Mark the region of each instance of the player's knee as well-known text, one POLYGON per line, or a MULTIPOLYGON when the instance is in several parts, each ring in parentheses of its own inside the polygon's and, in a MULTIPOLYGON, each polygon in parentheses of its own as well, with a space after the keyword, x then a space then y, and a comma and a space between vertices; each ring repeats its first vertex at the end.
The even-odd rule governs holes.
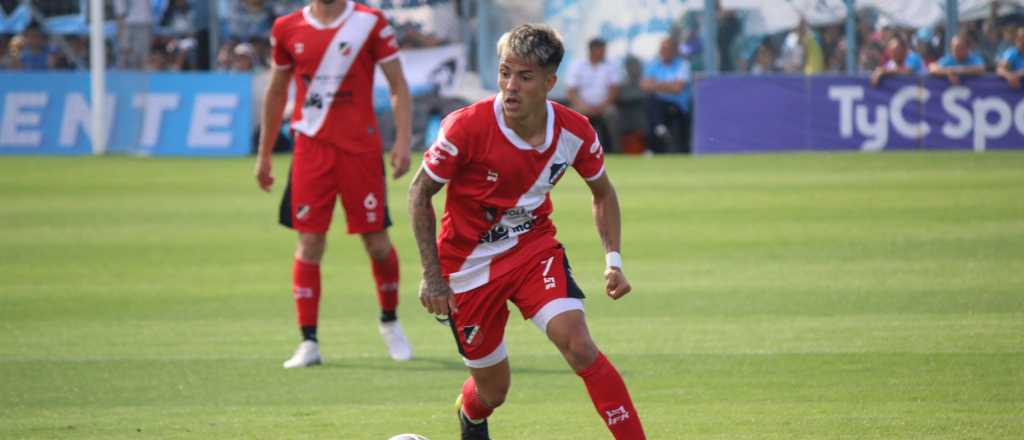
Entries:
POLYGON ((575 335, 569 338, 565 347, 563 353, 567 361, 575 371, 580 371, 591 365, 597 359, 598 350, 592 339, 586 333, 581 335, 575 335))
POLYGON ((321 234, 302 234, 299 239, 296 251, 296 257, 303 261, 316 263, 320 262, 325 251, 326 243, 326 237, 321 234))
POLYGON ((369 234, 363 236, 364 245, 369 257, 375 260, 382 260, 388 257, 392 249, 392 244, 386 234, 369 234))
POLYGON ((484 404, 493 409, 499 407, 504 403, 510 387, 510 383, 506 383, 497 386, 493 386, 485 388, 478 387, 478 397, 484 404))

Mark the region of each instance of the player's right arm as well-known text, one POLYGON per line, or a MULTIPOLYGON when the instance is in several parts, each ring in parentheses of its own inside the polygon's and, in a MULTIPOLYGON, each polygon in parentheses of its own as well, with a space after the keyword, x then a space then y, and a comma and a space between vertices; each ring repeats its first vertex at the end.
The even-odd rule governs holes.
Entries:
POLYGON ((274 180, 271 171, 271 157, 277 138, 277 133, 281 126, 284 112, 288 97, 288 89, 292 76, 291 69, 273 68, 265 95, 261 118, 261 123, 259 139, 259 148, 257 156, 256 173, 257 182, 262 190, 269 192, 274 180))
POLYGON ((431 198, 440 191, 444 184, 435 180, 426 173, 423 166, 414 178, 409 191, 409 207, 414 235, 418 246, 423 271, 419 294, 421 302, 428 312, 438 315, 446 315, 455 310, 454 296, 452 291, 442 274, 436 240, 436 217, 431 198))

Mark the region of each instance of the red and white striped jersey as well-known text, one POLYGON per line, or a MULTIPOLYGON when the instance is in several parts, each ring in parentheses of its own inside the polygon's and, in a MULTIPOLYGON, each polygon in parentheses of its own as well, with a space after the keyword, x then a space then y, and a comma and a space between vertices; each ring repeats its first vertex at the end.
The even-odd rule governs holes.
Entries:
POLYGON ((531 257, 558 244, 555 238, 556 230, 549 217, 553 209, 549 193, 570 165, 587 181, 601 177, 604 172, 603 150, 586 117, 560 104, 547 102, 546 142, 539 148, 534 148, 505 125, 499 95, 458 110, 443 120, 438 138, 425 155, 423 166, 426 173, 436 181, 449 184, 438 242, 441 270, 455 293, 465 292, 480 286, 522 264, 531 257))
POLYGON ((292 69, 296 85, 295 109, 292 116, 292 128, 302 134, 336 146, 352 153, 380 151, 382 147, 372 103, 375 64, 397 58, 399 48, 392 28, 381 11, 349 0, 346 10, 332 23, 324 24, 312 16, 308 6, 276 20, 271 31, 271 40, 275 68, 292 69))

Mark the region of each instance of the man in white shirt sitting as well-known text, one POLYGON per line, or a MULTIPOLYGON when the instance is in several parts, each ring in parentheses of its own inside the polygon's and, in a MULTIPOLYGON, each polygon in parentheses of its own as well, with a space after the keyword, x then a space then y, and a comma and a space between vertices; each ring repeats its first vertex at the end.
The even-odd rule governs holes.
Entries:
POLYGON ((620 66, 606 60, 606 43, 598 37, 590 41, 588 45, 588 58, 578 60, 571 66, 567 76, 568 97, 571 107, 580 113, 588 117, 605 151, 617 151, 614 140, 609 130, 608 115, 617 96, 622 79, 620 66))

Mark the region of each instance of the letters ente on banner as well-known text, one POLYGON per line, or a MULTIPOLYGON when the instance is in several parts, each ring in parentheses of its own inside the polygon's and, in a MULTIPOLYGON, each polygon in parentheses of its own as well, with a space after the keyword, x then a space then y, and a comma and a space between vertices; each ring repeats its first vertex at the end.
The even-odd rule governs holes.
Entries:
POLYGON ((964 78, 960 86, 953 86, 943 78, 888 77, 873 89, 865 77, 809 76, 726 77, 705 78, 697 82, 694 146, 697 153, 720 153, 810 150, 956 149, 1024 149, 1024 93, 1009 88, 1005 81, 995 76, 964 78))
MULTIPOLYGON (((106 101, 108 151, 138 154, 208 156, 244 155, 249 153, 252 131, 251 108, 251 80, 248 74, 148 74, 117 72, 107 76, 108 91, 106 101)), ((6 73, 0 89, 0 154, 91 154, 91 112, 88 74, 84 73, 6 73)))

